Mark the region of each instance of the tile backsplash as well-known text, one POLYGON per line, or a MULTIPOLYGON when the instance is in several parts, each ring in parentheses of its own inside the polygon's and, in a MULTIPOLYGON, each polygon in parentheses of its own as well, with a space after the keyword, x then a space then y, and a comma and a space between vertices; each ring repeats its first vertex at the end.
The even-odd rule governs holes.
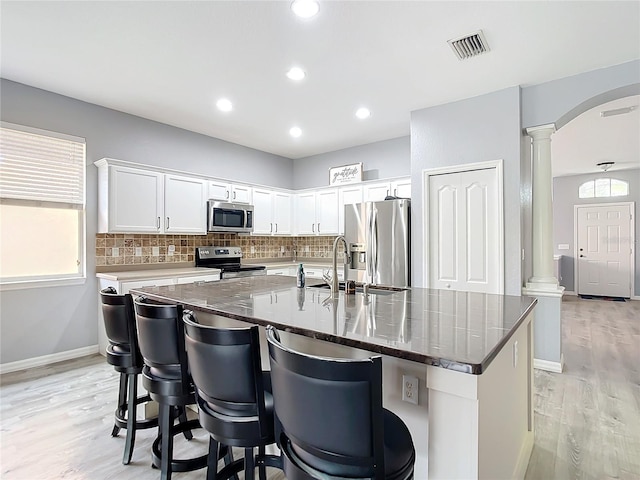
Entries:
POLYGON ((334 237, 329 236, 321 237, 314 236, 280 237, 240 236, 233 234, 211 234, 206 235, 163 235, 141 234, 96 234, 95 248, 96 252, 96 266, 175 263, 195 261, 194 254, 195 247, 212 245, 221 246, 238 246, 242 248, 243 258, 248 259, 270 258, 268 259, 293 258, 295 248, 298 257, 315 258, 330 258, 334 237))

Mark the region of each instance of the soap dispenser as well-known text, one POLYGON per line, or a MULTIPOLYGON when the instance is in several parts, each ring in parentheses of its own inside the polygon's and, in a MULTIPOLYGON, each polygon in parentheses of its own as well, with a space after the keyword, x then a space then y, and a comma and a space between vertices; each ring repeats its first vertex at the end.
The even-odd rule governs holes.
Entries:
POLYGON ((300 288, 304 288, 305 284, 305 274, 303 269, 303 265, 301 262, 298 267, 296 279, 297 281, 297 287, 300 288))

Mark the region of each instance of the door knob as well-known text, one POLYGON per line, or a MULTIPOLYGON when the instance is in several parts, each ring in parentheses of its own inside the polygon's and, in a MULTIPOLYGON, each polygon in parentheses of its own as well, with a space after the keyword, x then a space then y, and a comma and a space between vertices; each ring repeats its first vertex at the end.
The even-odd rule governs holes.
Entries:
POLYGON ((580 254, 579 257, 585 257, 585 255, 580 254))

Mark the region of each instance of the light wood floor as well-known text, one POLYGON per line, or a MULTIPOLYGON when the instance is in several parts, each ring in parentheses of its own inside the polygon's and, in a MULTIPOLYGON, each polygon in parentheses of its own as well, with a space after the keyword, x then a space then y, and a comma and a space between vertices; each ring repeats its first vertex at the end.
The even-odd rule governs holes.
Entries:
MULTIPOLYGON (((563 303, 565 373, 559 375, 536 370, 535 427, 535 445, 527 473, 526 480, 569 479, 597 480, 613 478, 640 479, 640 302, 614 302, 567 297, 563 303)), ((153 430, 139 430, 132 462, 128 467, 121 464, 124 432, 115 438, 110 437, 118 376, 102 357, 97 355, 45 367, 2 375, 0 393, 0 476, 3 480, 72 479, 90 480, 95 479, 150 480, 159 478, 159 472, 150 468, 149 450, 155 434, 153 430)), ((189 444, 177 436, 176 455, 206 451, 207 436, 199 433, 189 444)), ((174 474, 176 480, 204 479, 205 471, 174 474)), ((269 479, 283 479, 281 472, 270 471, 269 479)))

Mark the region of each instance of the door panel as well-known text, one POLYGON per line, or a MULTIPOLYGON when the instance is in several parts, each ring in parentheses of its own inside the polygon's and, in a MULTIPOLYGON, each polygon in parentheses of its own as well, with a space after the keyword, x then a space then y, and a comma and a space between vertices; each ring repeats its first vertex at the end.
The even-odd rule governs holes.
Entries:
POLYGON ((498 265, 500 252, 498 189, 496 169, 490 168, 442 175, 433 175, 429 177, 429 287, 488 293, 500 293, 498 265))
POLYGON ((631 204, 604 204, 596 206, 577 206, 577 237, 578 257, 577 261, 578 275, 577 294, 588 295, 631 297, 631 289, 632 260, 631 251, 631 204))

